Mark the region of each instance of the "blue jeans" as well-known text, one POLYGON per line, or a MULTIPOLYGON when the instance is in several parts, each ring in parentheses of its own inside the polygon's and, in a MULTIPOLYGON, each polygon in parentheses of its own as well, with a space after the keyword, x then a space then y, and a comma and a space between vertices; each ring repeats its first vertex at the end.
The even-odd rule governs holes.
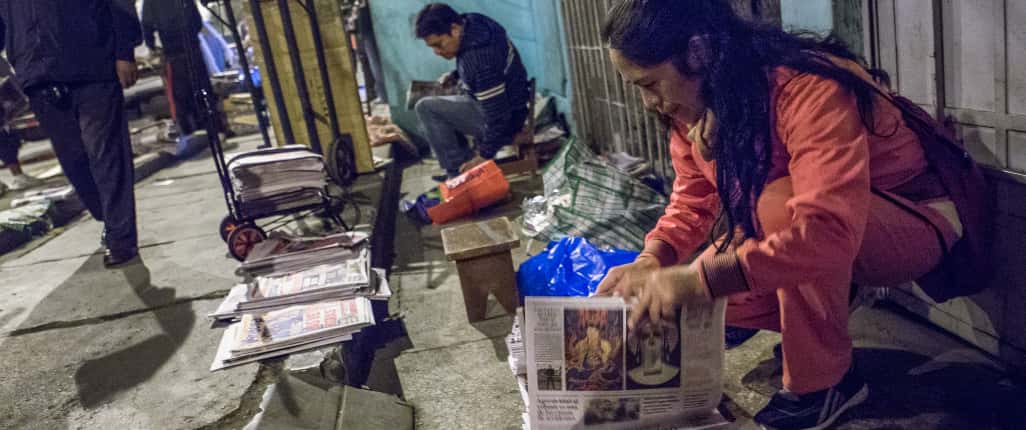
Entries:
POLYGON ((431 147, 441 166, 450 177, 458 176, 461 165, 470 159, 473 155, 463 136, 470 135, 479 140, 484 134, 484 115, 476 101, 465 95, 435 96, 425 97, 416 104, 415 109, 431 147))

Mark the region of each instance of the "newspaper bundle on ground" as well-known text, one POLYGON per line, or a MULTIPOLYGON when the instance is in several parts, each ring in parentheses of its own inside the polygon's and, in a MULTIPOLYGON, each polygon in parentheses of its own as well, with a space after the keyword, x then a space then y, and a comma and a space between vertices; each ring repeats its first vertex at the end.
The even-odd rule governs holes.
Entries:
MULTIPOLYGON (((247 313, 262 313, 300 304, 329 300, 342 300, 360 296, 373 300, 388 300, 392 294, 384 270, 375 268, 372 272, 371 282, 354 289, 343 286, 335 287, 318 280, 315 288, 314 283, 297 285, 300 291, 290 292, 288 288, 276 291, 268 290, 259 293, 259 287, 255 287, 250 284, 239 284, 232 288, 215 312, 207 315, 216 320, 231 320, 236 319, 247 313), (262 297, 251 297, 252 294, 262 294, 262 297)), ((314 268, 313 272, 331 273, 330 269, 325 272, 314 268)), ((255 282, 259 283, 262 278, 258 278, 255 282)))
POLYGON ((18 207, 33 203, 44 201, 63 201, 75 195, 73 187, 69 185, 25 192, 22 196, 11 201, 11 208, 18 207))
POLYGON ((322 157, 301 145, 288 145, 283 147, 253 151, 233 157, 227 164, 233 186, 237 192, 240 201, 249 202, 304 189, 323 190, 326 184, 326 174, 322 157))
POLYGON ((526 301, 524 333, 527 354, 530 428, 534 430, 585 428, 606 429, 671 428, 704 429, 719 428, 730 424, 715 410, 722 397, 724 300, 711 304, 686 306, 674 321, 652 322, 644 319, 632 330, 627 329, 630 309, 620 298, 566 298, 528 297, 526 301))
POLYGON ((275 232, 269 238, 255 245, 241 266, 241 270, 252 275, 271 276, 277 274, 285 274, 299 271, 323 264, 329 264, 361 256, 366 257, 363 244, 369 236, 365 233, 349 232, 313 237, 299 237, 275 232))
POLYGON ((246 313, 240 321, 229 326, 224 333, 211 369, 216 370, 236 365, 310 349, 351 339, 352 335, 363 328, 374 324, 373 313, 370 302, 366 297, 356 297, 351 299, 300 305, 256 315, 246 313))

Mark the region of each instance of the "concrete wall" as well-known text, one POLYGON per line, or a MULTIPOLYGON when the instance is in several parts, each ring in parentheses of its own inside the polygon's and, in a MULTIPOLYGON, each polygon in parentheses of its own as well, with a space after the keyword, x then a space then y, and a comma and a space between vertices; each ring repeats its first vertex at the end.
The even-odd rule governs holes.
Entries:
MULTIPOLYGON (((491 17, 504 26, 520 53, 529 75, 537 79, 538 91, 556 97, 559 110, 569 115, 570 88, 558 0, 450 0, 446 2, 459 12, 477 12, 491 17)), ((393 117, 396 123, 414 134, 420 133, 414 112, 406 110, 406 90, 411 80, 434 80, 443 73, 455 68, 455 63, 436 56, 419 40, 414 37, 413 18, 420 9, 432 1, 426 0, 379 0, 370 2, 373 21, 393 117)))

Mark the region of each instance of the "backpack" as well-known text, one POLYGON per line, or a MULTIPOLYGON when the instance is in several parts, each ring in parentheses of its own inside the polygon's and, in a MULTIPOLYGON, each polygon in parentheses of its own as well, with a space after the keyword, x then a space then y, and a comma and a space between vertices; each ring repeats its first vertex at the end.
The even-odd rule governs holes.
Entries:
MULTIPOLYGON (((931 271, 916 281, 923 291, 938 303, 957 297, 974 294, 986 288, 992 275, 991 247, 993 236, 993 203, 988 192, 988 186, 981 169, 962 144, 951 132, 915 103, 901 95, 885 95, 901 111, 906 124, 918 137, 929 164, 940 180, 957 209, 963 228, 962 237, 946 251, 940 264, 931 271)), ((929 222, 928 218, 912 208, 907 208, 919 217, 929 222)))

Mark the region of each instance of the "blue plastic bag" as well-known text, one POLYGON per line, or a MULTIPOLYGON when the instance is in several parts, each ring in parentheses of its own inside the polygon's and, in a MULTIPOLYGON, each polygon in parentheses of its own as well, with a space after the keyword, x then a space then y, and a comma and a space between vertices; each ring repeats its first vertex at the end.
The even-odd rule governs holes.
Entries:
POLYGON ((527 260, 520 265, 517 276, 518 288, 521 298, 528 296, 588 296, 595 292, 598 286, 610 268, 633 262, 640 253, 632 251, 614 250, 608 251, 597 248, 581 237, 567 237, 549 243, 545 251, 527 260))

